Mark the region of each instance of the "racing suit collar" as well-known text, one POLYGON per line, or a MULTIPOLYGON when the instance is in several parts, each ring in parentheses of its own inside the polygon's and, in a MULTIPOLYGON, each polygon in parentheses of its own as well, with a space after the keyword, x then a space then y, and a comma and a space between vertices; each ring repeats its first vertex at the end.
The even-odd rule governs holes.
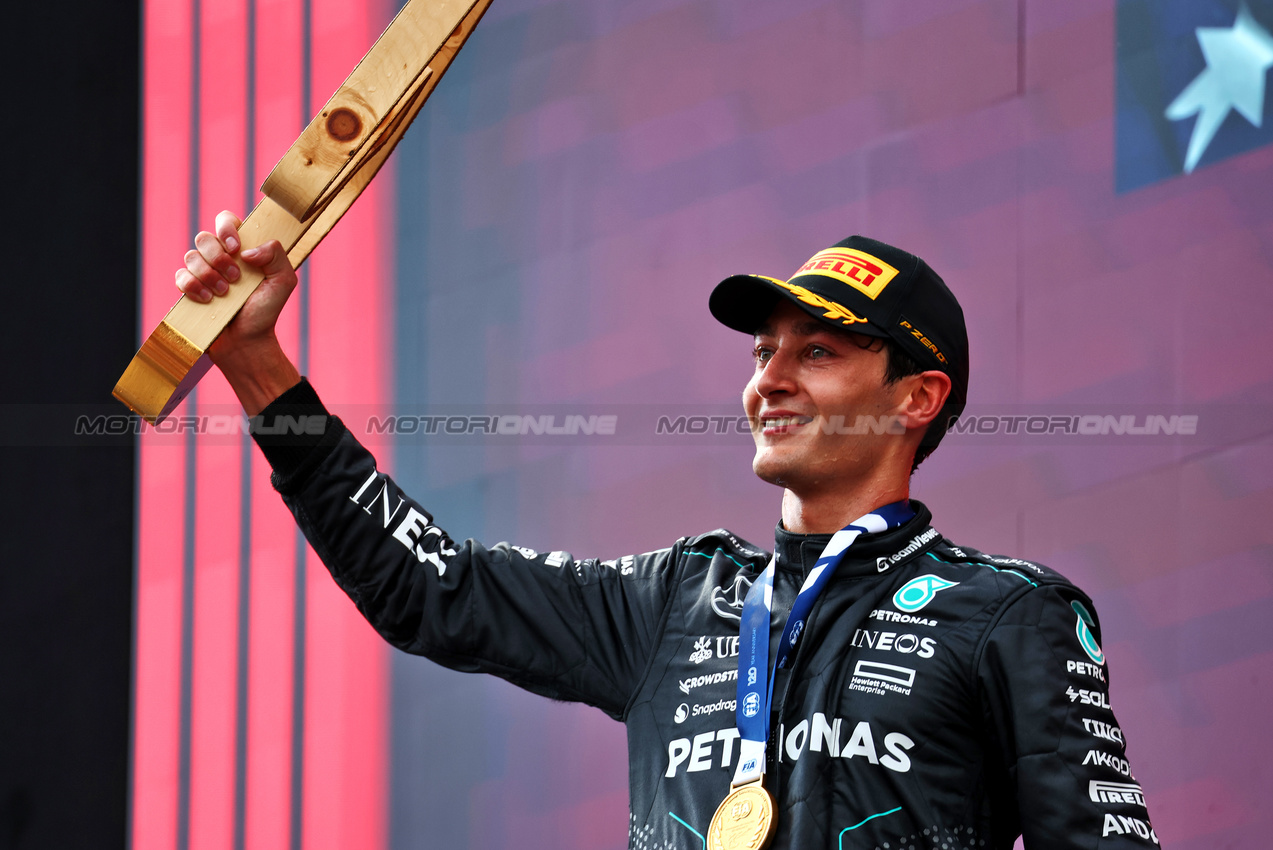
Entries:
MULTIPOLYGON (((906 561, 940 542, 940 534, 930 533, 920 546, 908 545, 928 529, 932 513, 919 501, 912 499, 910 504, 915 513, 914 518, 900 527, 882 533, 861 535, 854 543, 851 550, 837 569, 832 581, 847 576, 876 575, 879 571, 879 558, 890 558, 905 549, 914 549, 907 553, 906 561)), ((775 552, 778 570, 798 572, 804 577, 813 568, 832 535, 828 534, 799 534, 787 531, 779 520, 775 533, 775 552)))

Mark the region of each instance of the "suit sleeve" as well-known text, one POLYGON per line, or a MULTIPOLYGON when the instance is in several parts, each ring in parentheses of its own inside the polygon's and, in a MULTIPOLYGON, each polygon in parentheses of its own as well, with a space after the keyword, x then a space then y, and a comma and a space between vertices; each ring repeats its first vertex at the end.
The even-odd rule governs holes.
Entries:
POLYGON ((1006 608, 988 634, 979 656, 977 675, 988 739, 1001 756, 1010 789, 1014 794, 1026 850, 1145 848, 1159 845, 1145 807, 1144 796, 1127 760, 1124 736, 1110 704, 1108 667, 1099 644, 1099 629, 1090 600, 1072 586, 1044 585, 1019 594, 1006 608))
POLYGON ((564 552, 539 553, 503 543, 489 548, 475 541, 457 542, 433 523, 433 517, 376 467, 375 460, 333 416, 323 435, 303 452, 290 440, 285 458, 277 445, 262 447, 275 469, 274 482, 305 535, 336 581, 375 629, 392 645, 461 671, 492 673, 546 697, 591 703, 620 720, 651 656, 674 575, 679 547, 611 561, 579 560, 564 552))

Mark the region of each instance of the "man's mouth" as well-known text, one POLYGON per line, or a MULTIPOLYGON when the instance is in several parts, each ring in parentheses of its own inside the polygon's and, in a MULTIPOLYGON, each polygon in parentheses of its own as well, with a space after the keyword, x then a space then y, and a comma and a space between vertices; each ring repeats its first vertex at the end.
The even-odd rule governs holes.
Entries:
POLYGON ((813 418, 808 416, 794 415, 774 415, 770 416, 761 416, 760 421, 762 430, 765 431, 786 429, 790 427, 808 424, 812 422, 813 418))

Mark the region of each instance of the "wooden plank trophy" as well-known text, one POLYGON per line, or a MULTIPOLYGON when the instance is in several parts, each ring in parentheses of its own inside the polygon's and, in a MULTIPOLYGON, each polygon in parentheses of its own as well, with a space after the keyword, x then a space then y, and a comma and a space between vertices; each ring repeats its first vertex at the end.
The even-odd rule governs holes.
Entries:
MULTIPOLYGON (((374 177, 482 16, 492 0, 410 0, 267 177, 261 188, 265 196, 249 215, 240 230, 243 249, 278 238, 294 267, 298 268, 374 177)), ((207 350, 264 278, 257 270, 240 261, 241 280, 225 295, 205 304, 182 296, 141 347, 114 388, 113 395, 154 425, 172 412, 211 366, 207 350)))

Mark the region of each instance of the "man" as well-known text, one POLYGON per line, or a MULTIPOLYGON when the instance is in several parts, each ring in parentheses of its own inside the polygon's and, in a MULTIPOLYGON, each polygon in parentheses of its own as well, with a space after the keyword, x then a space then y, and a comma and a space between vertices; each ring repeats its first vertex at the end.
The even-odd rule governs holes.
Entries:
MULTIPOLYGON (((678 541, 668 549, 607 562, 452 540, 376 466, 373 459, 334 417, 324 435, 258 436, 278 489, 336 580, 387 641, 456 669, 494 673, 539 694, 593 704, 627 725, 630 758, 631 848, 764 847, 1008 848, 1024 832, 1026 848, 1133 847, 1157 843, 1108 701, 1107 673, 1090 598, 1047 567, 954 545, 930 527, 928 509, 909 498, 909 475, 963 408, 969 378, 963 312, 945 284, 921 259, 883 243, 855 236, 813 256, 789 281, 744 274, 716 287, 709 308, 725 325, 753 335, 755 370, 742 399, 756 439, 755 473, 784 489, 774 556, 722 530, 678 541)), ((296 280, 280 247, 271 244, 239 255, 266 272, 266 281, 210 351, 250 415, 326 414, 317 396, 279 349, 272 327, 296 280)), ((207 302, 237 278, 238 219, 223 212, 214 233, 200 233, 176 281, 183 293, 207 302)))

